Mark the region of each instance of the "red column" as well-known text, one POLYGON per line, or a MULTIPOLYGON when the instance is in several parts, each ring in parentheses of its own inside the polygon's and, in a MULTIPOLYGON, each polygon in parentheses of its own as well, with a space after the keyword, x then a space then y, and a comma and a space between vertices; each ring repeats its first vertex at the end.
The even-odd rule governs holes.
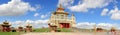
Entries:
POLYGON ((64 25, 60 24, 61 28, 63 28, 63 26, 64 25))
POLYGON ((65 28, 67 28, 66 23, 65 24, 65 28))
POLYGON ((67 28, 66 23, 65 24, 65 28, 67 28))
POLYGON ((64 29, 66 27, 64 22, 63 26, 64 24, 64 29))
POLYGON ((68 24, 68 28, 70 28, 70 24, 68 24))
POLYGON ((66 22, 66 26, 68 29, 68 24, 66 22))
POLYGON ((69 28, 68 24, 67 23, 67 28, 69 28))
POLYGON ((5 27, 4 28, 3 26, 2 31, 5 32, 5 27))
POLYGON ((66 28, 68 28, 68 24, 66 22, 66 28))

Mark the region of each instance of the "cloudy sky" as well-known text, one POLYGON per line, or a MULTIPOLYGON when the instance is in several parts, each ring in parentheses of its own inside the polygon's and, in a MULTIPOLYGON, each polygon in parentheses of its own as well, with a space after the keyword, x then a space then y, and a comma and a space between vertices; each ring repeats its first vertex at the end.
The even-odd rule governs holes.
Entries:
POLYGON ((118 27, 119 29, 120 23, 119 25, 120 21, 120 0, 0 0, 0 20, 1 24, 4 20, 8 20, 11 23, 13 27, 16 27, 20 25, 23 26, 27 24, 28 23, 32 24, 35 27, 47 27, 47 22, 48 24, 47 20, 48 21, 51 14, 51 12, 55 12, 57 7, 60 5, 58 4, 62 4, 65 9, 65 11, 70 13, 69 16, 71 16, 71 13, 75 13, 74 14, 76 18, 77 27, 79 28, 83 28, 90 29, 94 27, 92 26, 96 24, 99 27, 107 29, 106 28, 108 29, 114 26, 114 27, 118 27))

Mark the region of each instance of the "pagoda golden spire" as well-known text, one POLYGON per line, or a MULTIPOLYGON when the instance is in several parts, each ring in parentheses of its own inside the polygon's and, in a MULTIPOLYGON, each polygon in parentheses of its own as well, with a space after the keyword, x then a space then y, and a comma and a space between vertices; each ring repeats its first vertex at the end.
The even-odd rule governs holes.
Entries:
POLYGON ((61 3, 57 9, 57 11, 62 11, 63 13, 64 9, 62 6, 62 5, 61 3))
POLYGON ((74 13, 72 11, 72 16, 74 16, 74 13))
POLYGON ((59 6, 59 8, 63 8, 61 3, 59 6))

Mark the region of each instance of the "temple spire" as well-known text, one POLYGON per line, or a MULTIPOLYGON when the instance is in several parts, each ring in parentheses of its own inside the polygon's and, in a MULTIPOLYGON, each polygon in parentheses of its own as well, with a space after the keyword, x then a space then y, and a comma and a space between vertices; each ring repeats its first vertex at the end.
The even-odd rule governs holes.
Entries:
POLYGON ((64 7, 63 9, 62 5, 61 3, 57 9, 57 12, 64 12, 64 7))
POLYGON ((73 12, 72 15, 73 16, 74 16, 73 12))
POLYGON ((6 19, 4 22, 8 22, 6 19))
POLYGON ((59 8, 63 8, 61 3, 59 6, 59 8))

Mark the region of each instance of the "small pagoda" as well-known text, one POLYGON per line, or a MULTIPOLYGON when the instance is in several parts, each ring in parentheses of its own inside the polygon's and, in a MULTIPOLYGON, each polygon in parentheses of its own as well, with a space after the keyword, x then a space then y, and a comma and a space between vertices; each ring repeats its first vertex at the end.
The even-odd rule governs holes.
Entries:
POLYGON ((113 32, 117 31, 116 30, 113 26, 110 31, 113 32))
POLYGON ((22 32, 24 30, 22 26, 19 26, 18 28, 18 32, 22 32))
POLYGON ((28 32, 32 32, 33 30, 32 29, 32 25, 28 24, 29 25, 26 25, 25 31, 28 32))
POLYGON ((51 32, 56 32, 57 28, 57 26, 55 24, 51 23, 47 24, 49 25, 50 31, 51 32))
POLYGON ((103 32, 103 29, 101 28, 97 28, 97 32, 103 32))
POLYGON ((11 24, 10 26, 9 21, 8 23, 6 19, 5 22, 4 21, 2 25, 1 23, 2 29, 2 31, 5 32, 10 32, 11 31, 10 28, 11 24))

